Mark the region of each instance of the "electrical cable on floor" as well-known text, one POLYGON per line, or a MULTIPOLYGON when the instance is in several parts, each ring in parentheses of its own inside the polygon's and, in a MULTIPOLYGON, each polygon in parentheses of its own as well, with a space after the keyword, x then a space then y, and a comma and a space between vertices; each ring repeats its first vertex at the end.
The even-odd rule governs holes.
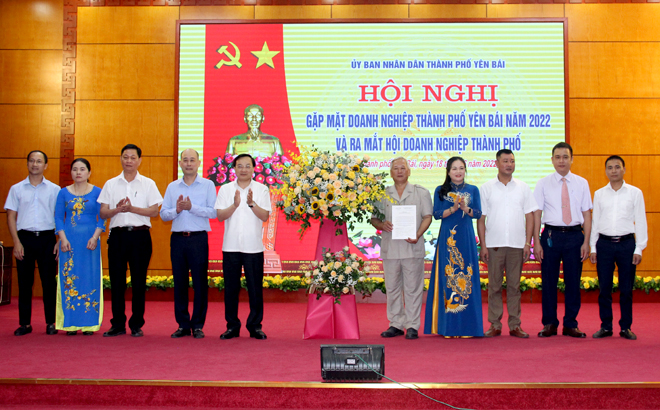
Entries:
POLYGON ((459 410, 473 410, 464 408, 456 407, 433 398, 423 393, 417 388, 410 387, 396 381, 380 373, 367 363, 363 358, 356 354, 355 356, 367 366, 371 370, 378 375, 384 378, 402 386, 412 390, 425 397, 433 401, 448 407, 452 409, 459 410))

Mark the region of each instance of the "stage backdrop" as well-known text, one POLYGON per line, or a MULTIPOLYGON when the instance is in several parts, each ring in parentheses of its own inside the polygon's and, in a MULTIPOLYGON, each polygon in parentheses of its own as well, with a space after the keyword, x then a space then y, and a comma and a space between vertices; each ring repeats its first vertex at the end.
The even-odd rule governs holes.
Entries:
MULTIPOLYGON (((325 23, 303 24, 261 23, 179 22, 178 55, 178 153, 189 147, 198 150, 202 158, 201 175, 220 183, 230 176, 218 168, 232 137, 247 133, 249 127, 244 114, 247 107, 254 104, 261 106, 260 132, 273 137, 263 150, 282 151, 286 157, 301 144, 334 151, 344 150, 369 157, 368 166, 374 172, 388 172, 391 159, 399 155, 409 159, 412 170, 411 181, 432 191, 444 181, 446 159, 460 154, 468 163, 467 182, 478 186, 496 176, 495 153, 504 147, 516 152, 516 177, 528 183, 533 189, 537 180, 554 171, 550 161, 552 145, 566 139, 565 20, 531 21, 494 21, 407 23, 325 23)), ((279 215, 274 245, 286 274, 295 272, 314 256, 319 225, 314 225, 300 241, 294 224, 286 222, 283 214, 279 215)), ((366 223, 357 225, 349 234, 354 246, 368 258, 379 259, 380 236, 366 223)), ((223 225, 213 220, 210 258, 215 267, 222 260, 223 225)), ((434 222, 425 236, 428 260, 432 257, 440 222, 434 222)), ((236 146, 239 152, 250 145, 236 146)))

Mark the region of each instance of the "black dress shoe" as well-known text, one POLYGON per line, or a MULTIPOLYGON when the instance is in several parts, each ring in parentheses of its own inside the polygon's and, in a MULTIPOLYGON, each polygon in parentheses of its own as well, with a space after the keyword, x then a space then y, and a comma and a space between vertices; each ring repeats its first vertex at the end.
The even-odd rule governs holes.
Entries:
POLYGON ((221 339, 225 340, 230 339, 241 336, 240 335, 240 331, 238 330, 237 330, 230 329, 221 334, 220 339, 221 339))
POLYGON ((17 336, 22 336, 28 334, 32 332, 32 328, 31 325, 22 325, 17 329, 15 330, 14 335, 17 336))
POLYGON ((126 334, 126 330, 125 328, 121 328, 111 327, 108 331, 103 334, 103 337, 112 337, 126 334))
POLYGON ((624 329, 626 330, 622 330, 619 334, 620 336, 629 340, 637 340, 637 336, 629 329, 624 329))
POLYGON ((94 334, 94 332, 92 331, 84 331, 81 333, 85 336, 90 336, 94 334))
POLYGON ((46 334, 49 335, 56 335, 58 332, 58 330, 56 329, 54 324, 48 324, 46 328, 46 334))
POLYGON ((539 337, 548 337, 552 336, 557 335, 557 326, 553 325, 545 325, 543 329, 538 334, 539 337))
POLYGON ((171 333, 171 338, 180 338, 186 336, 190 336, 191 334, 191 330, 189 329, 178 328, 172 335, 171 333))
POLYGON ((578 338, 585 338, 586 334, 585 333, 580 331, 577 327, 573 328, 571 328, 563 327, 562 331, 562 335, 578 338))
POLYGON ((260 329, 259 329, 252 332, 250 332, 250 337, 259 340, 263 340, 267 339, 267 337, 265 333, 260 329))
POLYGON ((613 331, 611 330, 607 330, 602 328, 593 334, 593 338, 599 338, 610 337, 613 335, 613 331))
POLYGON ((202 329, 194 329, 193 332, 193 337, 197 339, 200 339, 205 337, 204 333, 203 333, 202 329))
POLYGON ((67 336, 72 336, 77 335, 77 331, 68 331, 66 332, 67 336))
POLYGON ((134 337, 142 337, 144 336, 143 332, 141 328, 136 328, 138 329, 131 329, 131 336, 134 337))
POLYGON ((413 328, 408 328, 410 329, 407 329, 405 337, 407 339, 418 339, 418 332, 417 330, 413 328))
POLYGON ((390 326, 387 330, 381 333, 381 337, 388 338, 390 338, 404 335, 404 334, 403 330, 397 328, 392 326, 390 326))

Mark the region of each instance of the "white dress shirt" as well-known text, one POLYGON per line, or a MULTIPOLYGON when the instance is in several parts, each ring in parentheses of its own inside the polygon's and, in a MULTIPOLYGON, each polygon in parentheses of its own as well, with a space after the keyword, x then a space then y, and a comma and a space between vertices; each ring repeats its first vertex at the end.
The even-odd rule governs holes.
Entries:
POLYGON ((31 185, 28 176, 26 179, 16 184, 11 187, 3 209, 17 211, 17 230, 40 231, 51 230, 55 230, 55 224, 54 213, 56 201, 60 190, 59 186, 49 181, 44 177, 41 182, 36 186, 31 185))
MULTIPOLYGON (((104 186, 97 202, 103 204, 108 204, 110 209, 115 209, 118 202, 127 197, 130 199, 132 205, 141 208, 148 208, 154 205, 160 205, 163 199, 154 181, 147 177, 143 176, 138 172, 133 180, 129 183, 124 177, 123 171, 120 175, 107 181, 104 186)), ((140 215, 130 212, 116 214, 111 220, 109 228, 122 227, 135 227, 145 225, 151 227, 150 217, 140 215)))
POLYGON ((526 224, 525 215, 539 209, 528 185, 514 177, 506 186, 496 177, 482 185, 480 189, 482 215, 487 216, 486 223, 486 236, 485 241, 488 248, 507 247, 523 249, 526 242, 526 224))
POLYGON ((617 192, 609 184, 595 192, 591 234, 590 241, 591 253, 596 253, 596 244, 600 234, 611 236, 622 236, 634 233, 636 244, 634 253, 640 255, 647 245, 648 239, 647 225, 644 200, 642 191, 636 187, 624 183, 617 192))
MULTIPOLYGON (((562 176, 556 172, 539 180, 534 191, 534 195, 539 209, 543 211, 542 219, 542 223, 557 226, 567 226, 562 219, 562 201, 561 197, 562 183, 562 176)), ((571 214, 572 221, 568 226, 582 225, 584 222, 584 217, 583 213, 592 209, 592 204, 589 186, 587 180, 570 172, 565 176, 569 193, 571 214)))
POLYGON ((240 188, 236 181, 223 185, 220 189, 214 207, 216 209, 226 209, 234 203, 234 198, 236 190, 240 191, 241 202, 232 215, 232 216, 224 221, 225 225, 222 251, 227 252, 259 253, 264 251, 263 240, 263 221, 256 216, 252 210, 247 204, 247 195, 250 188, 253 193, 253 201, 261 208, 270 212, 271 208, 270 195, 269 188, 262 184, 252 180, 248 186, 244 189, 240 188))

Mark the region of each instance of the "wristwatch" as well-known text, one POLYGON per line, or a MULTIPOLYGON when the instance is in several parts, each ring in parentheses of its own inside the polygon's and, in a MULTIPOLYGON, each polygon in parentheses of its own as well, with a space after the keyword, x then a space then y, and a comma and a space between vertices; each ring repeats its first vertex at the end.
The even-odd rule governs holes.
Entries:
POLYGON ((251 205, 248 204, 248 207, 253 208, 254 207, 254 203, 251 205))

